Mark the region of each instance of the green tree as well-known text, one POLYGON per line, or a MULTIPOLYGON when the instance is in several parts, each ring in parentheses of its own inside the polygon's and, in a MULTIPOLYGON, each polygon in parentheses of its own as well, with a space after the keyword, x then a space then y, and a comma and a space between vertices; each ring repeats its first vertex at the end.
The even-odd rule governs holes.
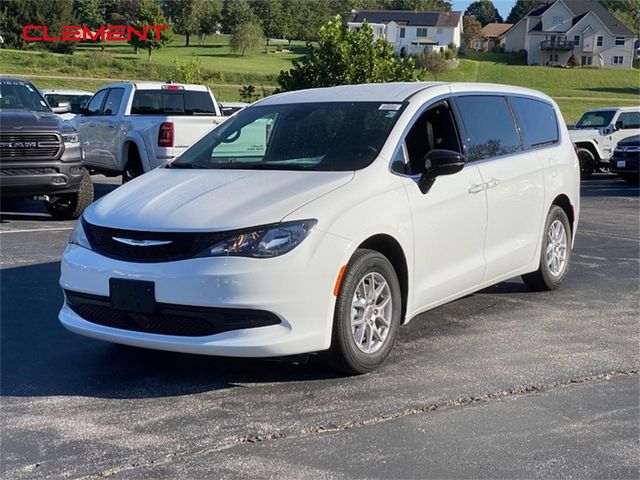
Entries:
POLYGON ((111 25, 126 25, 131 23, 135 18, 136 12, 142 0, 100 0, 105 10, 105 23, 111 25))
POLYGON ((185 46, 189 46, 191 35, 199 32, 201 23, 202 16, 205 12, 207 0, 168 0, 165 4, 165 10, 172 23, 172 27, 175 32, 185 36, 185 46))
POLYGON ((246 51, 253 52, 257 52, 261 50, 265 43, 265 37, 259 23, 255 21, 251 21, 238 25, 230 39, 230 47, 232 52, 240 53, 243 57, 246 51))
POLYGON ((490 0, 477 0, 470 4, 464 13, 465 16, 473 16, 484 26, 490 23, 502 23, 503 20, 496 8, 490 0))
POLYGON ((200 44, 204 43, 206 36, 212 34, 221 28, 222 10, 222 0, 211 0, 204 2, 203 11, 201 16, 198 31, 200 38, 200 44))
POLYGON ((255 21, 255 15, 250 7, 248 0, 223 0, 222 13, 221 11, 222 21, 221 20, 222 30, 225 33, 231 34, 236 30, 239 25, 250 22, 255 21))
POLYGON ((278 78, 279 91, 287 91, 308 88, 365 83, 377 83, 395 81, 411 81, 415 79, 413 60, 403 61, 394 55, 393 46, 379 38, 374 44, 372 28, 365 22, 358 30, 348 30, 343 27, 340 15, 336 16, 320 28, 318 35, 318 43, 307 43, 308 54, 302 59, 295 60, 292 68, 288 71, 282 71, 278 78))
POLYGON ((73 10, 77 22, 81 25, 85 25, 93 29, 105 24, 105 18, 106 8, 104 4, 101 0, 73 0, 73 10))
MULTIPOLYGON (((157 26, 166 25, 167 21, 159 4, 153 0, 141 0, 135 13, 135 19, 131 24, 131 26, 142 32, 144 26, 154 25, 157 26)), ((133 35, 129 43, 138 49, 146 49, 148 52, 148 60, 151 60, 152 50, 164 47, 169 41, 171 36, 171 32, 168 28, 160 32, 160 38, 157 39, 154 31, 149 30, 146 40, 133 35)))
POLYGON ((482 26, 478 20, 473 17, 464 15, 463 18, 463 22, 462 41, 466 49, 467 48, 473 48, 473 42, 481 36, 481 32, 482 26))
POLYGON ((406 10, 429 11, 451 11, 451 1, 447 0, 387 0, 385 3, 385 9, 394 10, 406 10))
POLYGON ((601 3, 615 16, 638 36, 640 36, 640 0, 602 0, 601 3))
POLYGON ((429 51, 423 51, 418 57, 418 65, 423 69, 433 75, 435 81, 437 81, 439 76, 447 70, 448 68, 445 55, 439 52, 429 51))
POLYGON ((285 16, 283 10, 283 3, 279 0, 251 0, 250 5, 253 12, 260 22, 262 28, 267 38, 285 36, 284 34, 287 30, 285 23, 285 16))
POLYGON ((512 8, 506 20, 507 23, 515 24, 521 19, 531 10, 540 4, 540 0, 516 0, 516 2, 512 8))

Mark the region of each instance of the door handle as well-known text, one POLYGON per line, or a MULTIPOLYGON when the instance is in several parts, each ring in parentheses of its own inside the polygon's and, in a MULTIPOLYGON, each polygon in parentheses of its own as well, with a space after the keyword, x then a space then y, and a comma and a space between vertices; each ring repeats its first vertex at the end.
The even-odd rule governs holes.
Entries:
POLYGON ((501 182, 499 179, 493 178, 487 182, 486 183, 486 187, 487 189, 496 187, 496 186, 500 184, 501 182))
POLYGON ((470 188, 469 187, 468 192, 473 194, 482 192, 482 191, 486 190, 487 186, 486 182, 481 184, 472 184, 470 188))

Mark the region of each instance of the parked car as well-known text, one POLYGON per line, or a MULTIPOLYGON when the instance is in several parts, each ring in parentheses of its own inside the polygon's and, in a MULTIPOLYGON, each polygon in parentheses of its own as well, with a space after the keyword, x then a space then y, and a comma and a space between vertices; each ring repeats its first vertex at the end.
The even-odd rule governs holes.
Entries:
POLYGON ((640 182, 640 135, 635 135, 619 142, 614 151, 611 161, 611 172, 615 173, 632 185, 638 185, 640 182))
POLYGON ((594 171, 609 172, 610 159, 614 148, 619 141, 633 135, 637 134, 640 128, 640 107, 610 107, 591 110, 584 113, 578 122, 569 132, 572 140, 576 146, 580 161, 582 178, 589 178, 594 171))
POLYGON ((414 83, 393 83, 335 87, 286 93, 262 99, 239 112, 198 141, 179 158, 111 192, 87 210, 73 232, 63 257, 60 282, 66 299, 58 317, 66 328, 82 335, 147 348, 205 354, 254 357, 284 356, 322 351, 338 369, 358 374, 378 367, 389 354, 401 324, 430 309, 520 274, 533 290, 559 288, 567 276, 579 214, 579 162, 555 101, 537 91, 502 85, 414 83))
POLYGON ((132 83, 116 83, 103 86, 94 95, 78 117, 73 120, 83 140, 86 156, 85 163, 90 170, 108 175, 123 175, 123 183, 166 162, 180 154, 199 138, 225 119, 222 115, 217 102, 207 86, 154 82, 136 82, 132 83))
POLYGON ((219 107, 221 111, 224 116, 230 116, 246 107, 250 103, 240 102, 220 102, 219 107))
POLYGON ((82 167, 83 153, 78 133, 73 127, 67 124, 57 116, 34 86, 26 80, 12 77, 0 77, 0 191, 3 198, 12 197, 43 197, 46 209, 56 219, 76 219, 93 200, 93 185, 88 172, 82 167))
POLYGON ((51 107, 59 107, 60 105, 69 104, 69 112, 61 114, 59 115, 65 120, 72 120, 76 115, 80 114, 82 109, 94 93, 82 90, 60 89, 41 89, 41 92, 45 99, 51 107))

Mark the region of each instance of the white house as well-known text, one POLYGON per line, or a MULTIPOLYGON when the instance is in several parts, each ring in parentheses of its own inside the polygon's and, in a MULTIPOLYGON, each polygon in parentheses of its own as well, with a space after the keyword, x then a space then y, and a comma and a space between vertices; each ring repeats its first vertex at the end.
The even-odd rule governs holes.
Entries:
POLYGON ((635 35, 603 6, 596 0, 557 0, 544 3, 533 9, 522 19, 504 34, 505 50, 515 52, 526 49, 528 65, 566 65, 571 55, 575 55, 583 66, 594 66, 624 68, 631 68, 634 57, 634 47, 635 35))
POLYGON ((373 29, 375 38, 383 38, 393 45, 397 55, 403 56, 419 54, 423 51, 446 49, 448 44, 453 43, 456 47, 460 47, 462 28, 462 12, 443 12, 376 10, 363 10, 355 13, 351 21, 346 24, 349 29, 359 29, 365 19, 373 29))

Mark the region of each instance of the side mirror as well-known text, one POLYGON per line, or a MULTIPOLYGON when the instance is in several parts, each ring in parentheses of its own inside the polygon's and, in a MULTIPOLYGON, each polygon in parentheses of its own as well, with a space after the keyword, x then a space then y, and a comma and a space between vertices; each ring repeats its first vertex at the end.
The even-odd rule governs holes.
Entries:
POLYGON ((427 193, 435 181, 438 176, 449 175, 456 173, 463 169, 465 165, 465 157, 461 153, 449 150, 434 149, 425 156, 425 164, 424 169, 418 184, 420 189, 423 194, 427 193))
POLYGON ((620 130, 624 128, 624 122, 622 121, 616 121, 614 125, 614 131, 620 130))
POLYGON ((59 102, 56 107, 52 107, 52 111, 57 114, 62 114, 69 113, 71 110, 71 106, 70 102, 59 102))

